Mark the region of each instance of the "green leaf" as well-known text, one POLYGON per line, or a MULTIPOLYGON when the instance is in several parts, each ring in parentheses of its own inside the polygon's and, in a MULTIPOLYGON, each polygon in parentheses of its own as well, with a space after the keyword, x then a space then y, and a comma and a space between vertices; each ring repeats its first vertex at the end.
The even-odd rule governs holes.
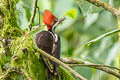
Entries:
POLYGON ((66 16, 68 16, 74 19, 76 18, 77 14, 75 13, 77 13, 76 9, 73 9, 69 10, 67 13, 66 11, 66 16))

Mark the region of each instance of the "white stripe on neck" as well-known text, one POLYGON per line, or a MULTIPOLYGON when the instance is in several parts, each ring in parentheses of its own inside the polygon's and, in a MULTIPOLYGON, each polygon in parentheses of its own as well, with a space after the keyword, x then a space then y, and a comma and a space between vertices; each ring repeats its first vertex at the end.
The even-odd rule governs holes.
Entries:
POLYGON ((58 37, 57 34, 53 33, 54 32, 49 31, 52 35, 54 39, 54 42, 57 42, 58 41, 58 37))

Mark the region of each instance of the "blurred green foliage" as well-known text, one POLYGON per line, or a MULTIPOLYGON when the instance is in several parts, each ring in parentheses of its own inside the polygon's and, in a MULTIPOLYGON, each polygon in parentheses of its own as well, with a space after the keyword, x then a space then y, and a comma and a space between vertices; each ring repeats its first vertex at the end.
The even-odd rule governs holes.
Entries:
MULTIPOLYGON (((112 66, 117 66, 117 60, 119 48, 118 37, 118 35, 116 34, 112 36, 107 37, 88 47, 84 47, 84 44, 88 41, 101 35, 106 32, 110 31, 117 28, 117 17, 100 7, 97 7, 90 3, 84 0, 38 0, 38 6, 40 7, 41 19, 41 24, 43 24, 42 19, 43 11, 46 9, 48 9, 52 11, 56 17, 65 17, 63 16, 67 13, 66 12, 72 9, 76 9, 77 13, 77 15, 75 19, 72 19, 68 17, 67 18, 62 24, 58 26, 56 31, 61 37, 61 43, 62 47, 61 52, 61 57, 65 57, 78 58, 99 64, 104 64, 112 66)), ((35 0, 19 0, 19 1, 16 6, 19 14, 17 16, 17 21, 23 30, 28 29, 28 23, 32 12, 33 2, 35 0)), ((74 67, 74 69, 89 80, 117 80, 116 78, 108 74, 101 71, 90 68, 84 67, 74 67)), ((120 6, 120 0, 101 0, 117 8, 120 6)), ((34 26, 38 25, 38 12, 37 14, 34 21, 34 26)))
POLYGON ((74 19, 76 18, 76 9, 73 9, 69 10, 67 13, 66 11, 66 16, 68 16, 74 19))

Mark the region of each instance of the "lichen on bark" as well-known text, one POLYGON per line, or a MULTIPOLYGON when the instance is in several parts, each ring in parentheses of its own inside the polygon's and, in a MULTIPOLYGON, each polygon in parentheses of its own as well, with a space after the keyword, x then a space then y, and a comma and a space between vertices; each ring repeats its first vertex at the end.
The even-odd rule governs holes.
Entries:
POLYGON ((37 51, 35 47, 34 40, 32 40, 32 38, 30 36, 24 37, 25 36, 18 38, 17 39, 12 41, 11 44, 11 53, 13 56, 11 59, 11 67, 13 67, 17 68, 22 67, 27 74, 29 74, 29 75, 33 80, 37 79, 35 80, 43 79, 41 80, 46 80, 45 70, 45 66, 41 58, 39 53, 37 51))

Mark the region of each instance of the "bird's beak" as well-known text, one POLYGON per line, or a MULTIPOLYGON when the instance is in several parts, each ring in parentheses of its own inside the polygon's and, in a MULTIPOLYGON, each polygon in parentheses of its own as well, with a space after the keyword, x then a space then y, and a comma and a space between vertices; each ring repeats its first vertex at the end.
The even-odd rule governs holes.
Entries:
POLYGON ((66 18, 58 18, 56 22, 55 22, 53 26, 56 26, 63 22, 66 18))
POLYGON ((52 27, 53 31, 54 31, 56 27, 66 19, 67 18, 58 18, 57 20, 52 27))

